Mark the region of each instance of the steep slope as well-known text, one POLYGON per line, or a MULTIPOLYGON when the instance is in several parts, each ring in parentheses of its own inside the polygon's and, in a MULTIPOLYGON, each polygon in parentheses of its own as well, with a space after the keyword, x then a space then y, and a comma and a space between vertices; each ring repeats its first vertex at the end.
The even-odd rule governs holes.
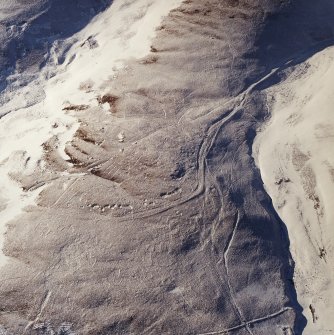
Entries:
MULTIPOLYGON (((141 57, 149 51, 151 38, 154 34, 154 29, 161 19, 177 2, 171 2, 167 5, 160 2, 137 1, 128 7, 121 3, 117 3, 91 23, 86 29, 66 40, 57 40, 51 45, 48 52, 40 57, 25 55, 26 58, 33 57, 36 66, 28 66, 24 69, 17 68, 22 64, 21 54, 9 55, 8 59, 16 65, 14 73, 7 77, 6 86, 1 96, 2 104, 1 109, 2 121, 0 125, 1 139, 0 155, 2 180, 2 196, 5 209, 1 211, 0 232, 0 246, 2 250, 3 234, 6 222, 18 215, 23 208, 33 203, 45 183, 38 181, 34 183, 40 187, 28 187, 29 192, 24 192, 17 183, 17 175, 23 171, 26 176, 36 174, 35 169, 44 169, 42 160, 43 144, 52 137, 56 148, 63 159, 69 159, 64 152, 65 143, 71 139, 78 126, 75 118, 65 114, 64 110, 69 109, 70 101, 77 100, 83 105, 94 102, 97 107, 96 93, 92 86, 99 86, 106 79, 114 76, 116 70, 124 66, 124 59, 141 57), (134 33, 140 25, 145 25, 145 30, 140 34, 134 33), (42 66, 39 58, 48 59, 47 66, 42 66), (94 80, 84 80, 94 75, 94 80), (110 65, 110 70, 105 68, 106 63, 110 65), (29 85, 24 84, 25 80, 29 80, 29 85), (115 28, 109 28, 113 23, 115 28)), ((19 34, 12 36, 12 44, 25 45, 34 42, 34 52, 40 43, 41 36, 45 39, 54 40, 54 27, 47 25, 48 31, 44 31, 47 20, 51 17, 56 21, 61 10, 70 10, 74 4, 67 4, 58 1, 49 5, 27 25, 19 34), (31 31, 38 33, 38 37, 31 39, 31 31)), ((67 34, 79 24, 75 21, 67 24, 62 36, 67 34)), ((4 255, 0 254, 0 265, 6 261, 4 255)), ((81 3, 77 9, 87 8, 88 4, 81 3)), ((29 7, 22 16, 31 15, 29 7)), ((74 9, 64 21, 69 22, 74 9)), ((90 9, 95 13, 93 5, 90 9)), ((6 43, 4 49, 8 48, 6 43)))
MULTIPOLYGON (((87 334, 270 334, 301 334, 305 324, 293 285, 293 263, 289 254, 289 243, 284 224, 276 214, 252 157, 252 146, 256 131, 268 115, 265 88, 280 80, 278 73, 330 42, 333 35, 333 6, 329 0, 313 6, 311 1, 195 1, 185 1, 160 24, 147 56, 139 53, 140 60, 127 59, 124 66, 113 69, 109 59, 110 45, 104 49, 99 37, 88 33, 93 26, 88 25, 86 32, 75 36, 72 49, 66 51, 65 70, 86 68, 78 76, 64 75, 53 88, 62 93, 56 96, 53 112, 75 116, 80 123, 71 129, 74 136, 63 152, 65 139, 61 141, 51 132, 43 144, 43 162, 31 172, 14 176, 26 190, 35 190, 44 185, 36 206, 27 208, 25 213, 11 222, 7 232, 4 251, 10 259, 1 271, 0 323, 8 334, 48 334, 53 332, 87 334), (87 64, 76 62, 82 47, 88 47, 87 64), (95 57, 102 61, 104 75, 91 65, 95 57), (294 35, 283 35, 295 25, 299 26, 294 35), (317 19, 308 19, 316 7, 319 11, 317 19), (75 84, 76 90, 69 90, 68 81, 75 84), (319 37, 326 24, 327 34, 319 37), (299 53, 302 46, 307 53, 299 53)), ((124 29, 118 29, 121 45, 137 33, 147 35, 140 25, 127 31, 124 19, 124 29)), ((111 7, 131 12, 139 1, 115 2, 111 7)), ((152 1, 133 13, 135 18, 145 19, 148 9, 158 2, 152 1)), ((113 15, 106 19, 105 12, 96 18, 95 25, 100 32, 99 20, 104 17, 112 27, 113 15)), ((141 47, 135 43, 133 48, 125 49, 124 55, 141 47)))
MULTIPOLYGON (((13 90, 25 86, 38 76, 40 70, 50 58, 50 50, 52 46, 56 47, 58 60, 61 64, 64 60, 63 57, 69 47, 74 42, 71 38, 74 34, 82 29, 96 15, 105 9, 113 2, 109 0, 73 0, 69 1, 59 0, 36 0, 32 1, 18 0, 7 0, 1 1, 0 8, 0 40, 1 44, 0 67, 1 91, 10 85, 13 90)), ((24 90, 25 96, 16 102, 16 109, 21 108, 23 103, 29 100, 29 90, 24 90)), ((7 95, 1 95, 1 102, 7 102, 9 98, 13 99, 7 95)))
POLYGON ((334 196, 333 174, 334 158, 333 148, 334 140, 334 121, 332 113, 333 100, 334 56, 334 48, 329 48, 285 74, 286 78, 283 82, 268 89, 268 104, 272 106, 273 116, 268 124, 258 137, 255 144, 261 175, 278 213, 287 226, 291 243, 291 250, 295 265, 294 281, 296 286, 299 300, 309 321, 304 334, 330 334, 334 328, 332 316, 334 311, 334 289, 333 284, 334 274, 333 233, 334 235, 332 200, 334 196))

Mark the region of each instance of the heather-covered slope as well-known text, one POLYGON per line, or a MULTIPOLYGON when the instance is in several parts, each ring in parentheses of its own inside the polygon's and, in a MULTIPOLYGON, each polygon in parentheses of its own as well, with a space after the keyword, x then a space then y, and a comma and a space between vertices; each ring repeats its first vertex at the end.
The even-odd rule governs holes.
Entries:
MULTIPOLYGON (((284 223, 279 219, 265 190, 252 156, 252 144, 257 130, 269 113, 263 89, 280 80, 280 70, 303 60, 331 40, 334 24, 330 19, 333 9, 330 1, 322 1, 322 6, 306 0, 287 3, 283 1, 194 1, 184 2, 159 24, 148 55, 137 60, 134 54, 124 62, 126 67, 113 69, 117 59, 111 58, 111 65, 102 56, 113 45, 106 47, 101 36, 90 37, 89 31, 77 35, 78 41, 67 53, 63 79, 53 88, 69 95, 57 96, 55 112, 62 113, 61 108, 79 120, 81 126, 72 128, 74 138, 65 148, 65 155, 56 134, 43 143, 43 164, 37 164, 32 172, 13 175, 28 190, 41 191, 36 206, 27 208, 23 214, 10 222, 5 241, 5 253, 11 259, 1 268, 0 305, 0 322, 8 334, 49 334, 53 331, 82 334, 277 334, 301 334, 305 324, 293 284, 293 262, 289 253, 289 242, 284 223), (82 65, 82 74, 76 77, 77 60, 86 55, 80 48, 88 45, 91 61, 103 60, 105 75, 96 82, 90 61, 82 65), (309 20, 315 8, 319 10, 318 16, 309 20), (327 34, 321 36, 325 25, 327 34)), ((146 21, 134 30, 119 29, 119 40, 127 42, 132 35, 145 34, 146 21)), ((137 13, 136 1, 129 1, 123 6, 116 0, 113 5, 134 12, 133 17, 143 19, 148 12, 142 9, 137 13)))

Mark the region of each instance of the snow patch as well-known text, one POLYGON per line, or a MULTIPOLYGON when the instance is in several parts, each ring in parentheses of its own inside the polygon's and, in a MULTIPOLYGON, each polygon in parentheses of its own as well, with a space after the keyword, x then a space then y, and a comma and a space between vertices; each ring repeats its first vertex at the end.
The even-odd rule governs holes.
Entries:
MULTIPOLYGON (((65 109, 71 105, 86 106, 98 106, 97 94, 103 94, 103 87, 106 82, 113 79, 117 71, 123 67, 126 59, 145 57, 149 52, 152 39, 155 35, 155 29, 166 15, 174 8, 181 4, 182 0, 140 0, 132 1, 116 0, 107 10, 95 17, 83 30, 63 43, 71 46, 65 56, 65 60, 59 63, 58 44, 57 40, 50 52, 51 58, 50 62, 41 72, 39 78, 23 87, 17 85, 13 91, 13 85, 0 97, 0 101, 4 102, 0 110, 0 164, 1 184, 0 207, 0 250, 2 250, 7 222, 17 217, 27 205, 34 205, 41 189, 30 192, 24 192, 13 176, 15 172, 32 175, 37 167, 43 169, 43 163, 41 159, 43 152, 42 144, 55 135, 58 140, 57 145, 59 153, 64 160, 69 159, 64 150, 67 143, 71 140, 79 125, 76 119, 68 114, 65 109)), ((7 263, 8 258, 0 251, 0 267, 7 263)), ((11 80, 18 78, 22 81, 23 75, 29 78, 29 74, 13 74, 11 80)))
POLYGON ((294 281, 298 299, 304 310, 304 314, 308 322, 303 334, 307 335, 320 334, 325 335, 334 332, 334 262, 334 211, 333 207, 334 191, 334 119, 333 115, 334 97, 334 48, 332 47, 317 54, 303 64, 296 66, 286 81, 267 90, 268 102, 272 110, 272 118, 258 135, 254 144, 255 159, 260 170, 267 192, 272 198, 275 209, 287 226, 290 240, 290 250, 295 263, 294 281))

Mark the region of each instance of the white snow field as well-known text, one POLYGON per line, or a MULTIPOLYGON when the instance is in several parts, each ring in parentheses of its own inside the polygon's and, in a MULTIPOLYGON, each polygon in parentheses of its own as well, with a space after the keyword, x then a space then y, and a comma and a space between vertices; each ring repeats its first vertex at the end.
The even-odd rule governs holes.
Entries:
MULTIPOLYGON (((62 109, 70 104, 91 105, 98 105, 97 96, 103 93, 103 83, 107 80, 112 80, 117 70, 123 67, 126 59, 143 57, 150 52, 150 43, 155 34, 155 29, 161 22, 163 17, 180 4, 182 0, 140 0, 130 1, 116 0, 107 10, 94 18, 84 29, 64 43, 72 45, 66 56, 66 60, 60 65, 58 64, 57 45, 57 40, 51 52, 54 57, 41 72, 39 78, 25 86, 15 90, 9 89, 3 92, 0 101, 9 101, 0 108, 0 143, 0 167, 1 183, 0 206, 0 266, 6 264, 7 259, 3 252, 3 239, 7 223, 19 215, 25 207, 34 203, 42 189, 29 192, 24 192, 14 177, 15 173, 32 174, 37 166, 43 168, 42 156, 43 152, 42 144, 52 137, 57 135, 58 141, 57 145, 62 157, 67 158, 64 151, 65 145, 72 137, 79 125, 75 118, 65 113, 62 109)), ((23 75, 13 73, 12 79, 23 75)))
POLYGON ((334 243, 334 212, 333 208, 334 188, 334 48, 332 47, 317 54, 304 63, 295 67, 284 82, 272 87, 267 91, 268 105, 272 110, 272 117, 257 137, 254 146, 255 157, 267 191, 271 197, 276 210, 287 227, 290 240, 290 249, 295 265, 294 281, 298 299, 304 310, 303 312, 308 322, 303 334, 308 335, 320 335, 333 334, 334 330, 334 243))

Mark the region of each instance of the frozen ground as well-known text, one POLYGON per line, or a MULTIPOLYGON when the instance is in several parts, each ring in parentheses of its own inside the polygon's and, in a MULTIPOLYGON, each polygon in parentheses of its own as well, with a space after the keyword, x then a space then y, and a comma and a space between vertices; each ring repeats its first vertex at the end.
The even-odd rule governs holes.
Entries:
POLYGON ((327 318, 319 298, 306 294, 325 289, 326 282, 314 278, 315 286, 304 292, 297 277, 309 274, 299 269, 299 257, 321 274, 330 263, 330 244, 324 231, 330 219, 330 211, 325 202, 330 191, 321 184, 333 162, 314 146, 329 137, 330 110, 322 109, 320 127, 312 128, 312 111, 330 94, 330 54, 325 51, 310 57, 334 42, 333 1, 289 0, 204 0, 171 1, 153 0, 117 0, 109 7, 110 1, 80 0, 37 0, 32 3, 14 0, 0 5, 13 10, 4 12, 0 28, 1 120, 0 165, 3 190, 1 198, 3 240, 0 273, 0 333, 7 335, 95 335, 146 334, 198 335, 209 334, 258 335, 287 335, 327 331, 327 318), (291 246, 281 210, 293 212, 295 199, 291 194, 298 194, 300 210, 310 219, 296 227, 307 227, 312 251, 294 253, 294 230, 289 229, 291 246), (266 147, 267 141, 279 151, 282 138, 275 133, 286 134, 288 160, 266 147), (307 126, 315 139, 292 140, 289 128, 297 138, 307 126), (280 197, 276 211, 269 195, 277 189, 280 197), (263 166, 281 158, 281 170, 270 172, 274 165, 263 166), (314 151, 326 163, 320 166, 310 154, 314 151), (273 109, 273 118, 268 128, 262 127, 273 109), (254 161, 253 152, 257 153, 263 179, 254 161), (265 130, 253 146, 259 128, 265 130), (291 195, 282 207, 287 189, 291 195), (297 259, 295 268, 289 250, 297 259), (292 109, 299 115, 289 118, 292 109))
MULTIPOLYGON (((32 175, 37 168, 43 169, 43 143, 54 137, 61 156, 65 159, 69 158, 64 152, 65 144, 70 141, 78 126, 76 119, 68 115, 63 109, 73 105, 80 105, 89 107, 98 106, 97 97, 104 94, 104 83, 111 80, 128 59, 144 57, 150 50, 151 41, 155 33, 155 29, 160 23, 162 18, 173 8, 179 4, 181 0, 165 1, 138 0, 125 3, 121 1, 115 1, 109 9, 100 14, 84 29, 66 41, 60 41, 65 45, 70 45, 64 60, 59 64, 58 40, 55 41, 50 51, 51 56, 46 66, 42 70, 39 76, 22 89, 18 84, 15 90, 10 86, 2 94, 1 100, 6 102, 1 105, 0 112, 2 116, 0 123, 0 156, 1 190, 0 249, 2 250, 4 234, 6 230, 6 223, 20 214, 23 208, 33 204, 42 188, 27 192, 23 190, 15 179, 16 174, 32 175)), ((9 11, 12 16, 14 8, 23 11, 22 7, 9 2, 2 5, 1 9, 6 17, 9 11)), ((6 258, 1 251, 0 256, 0 265, 5 265, 6 258)), ((21 80, 19 72, 14 72, 10 78, 21 80)))
POLYGON ((304 309, 304 314, 309 321, 304 332, 305 335, 321 334, 322 335, 334 333, 334 239, 334 212, 333 208, 334 190, 334 119, 333 115, 334 97, 334 48, 328 48, 291 70, 286 71, 283 82, 267 90, 268 105, 272 111, 272 117, 257 137, 254 147, 257 161, 266 189, 273 201, 275 208, 287 226, 290 240, 290 248, 295 264, 294 280, 299 301, 304 309))

